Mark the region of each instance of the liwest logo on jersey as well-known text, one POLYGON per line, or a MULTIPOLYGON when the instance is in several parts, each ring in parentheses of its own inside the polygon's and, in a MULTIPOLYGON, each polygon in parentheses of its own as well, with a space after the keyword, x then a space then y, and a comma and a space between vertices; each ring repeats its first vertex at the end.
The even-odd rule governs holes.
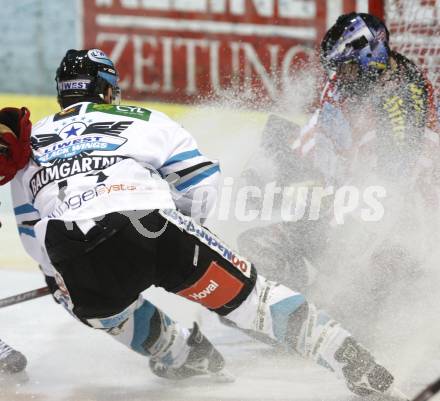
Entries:
POLYGON ((124 144, 128 139, 118 136, 133 123, 131 121, 120 121, 116 122, 99 122, 87 125, 83 122, 73 122, 64 126, 57 134, 35 135, 32 139, 32 145, 35 150, 35 157, 37 162, 42 163, 52 162, 61 159, 68 159, 86 153, 90 153, 94 151, 114 151, 124 144))

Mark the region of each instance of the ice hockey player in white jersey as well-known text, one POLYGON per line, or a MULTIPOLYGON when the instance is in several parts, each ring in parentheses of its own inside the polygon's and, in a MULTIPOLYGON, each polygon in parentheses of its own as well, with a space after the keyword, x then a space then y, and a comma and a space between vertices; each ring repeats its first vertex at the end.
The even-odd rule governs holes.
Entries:
MULTIPOLYGON (((224 360, 222 356, 204 336, 195 322, 191 330, 180 325, 141 295, 139 295, 136 305, 137 314, 149 316, 135 320, 135 324, 146 324, 140 337, 135 338, 135 333, 128 337, 119 335, 117 328, 107 331, 116 339, 141 354, 150 356, 150 366, 154 374, 171 379, 184 379, 194 375, 209 374, 224 380, 232 379, 224 370, 224 360)), ((4 184, 12 179, 17 171, 27 163, 30 155, 30 134, 31 126, 29 118, 30 114, 26 108, 19 109, 5 108, 0 111, 0 121, 5 124, 0 126, 1 131, 0 150, 0 170, 3 175, 0 179, 0 184, 4 184), (20 136, 15 136, 12 132, 21 132, 20 136)), ((18 224, 18 230, 24 246, 27 251, 39 264, 55 300, 71 312, 72 308, 71 300, 63 285, 58 285, 55 277, 57 273, 35 237, 33 227, 38 220, 33 219, 35 210, 28 204, 24 204, 20 199, 18 207, 14 208, 18 224)), ((92 156, 88 157, 67 158, 68 163, 55 167, 57 177, 61 178, 76 174, 77 161, 86 165, 84 172, 96 172, 123 159, 125 157, 105 156, 92 156), (73 171, 65 168, 70 164, 73 171)), ((63 69, 72 61, 70 74, 79 71, 90 73, 89 68, 93 68, 93 62, 87 56, 83 63, 79 57, 70 58, 66 56, 65 62, 57 72, 62 75, 66 73, 63 69)), ((22 355, 5 344, 2 349, 5 363, 23 364, 22 355)), ((121 108, 126 116, 136 115, 141 119, 149 115, 150 111, 135 107, 121 108)), ((98 72, 105 76, 106 81, 96 82, 101 85, 110 80, 115 84, 117 77, 110 60, 107 65, 103 64, 103 69, 108 69, 112 72, 106 77, 104 71, 98 72)), ((44 177, 35 177, 35 187, 47 183, 44 177)), ((72 93, 82 92, 74 83, 72 93)), ((63 120, 66 115, 62 112, 57 115, 57 119, 63 120)), ((105 63, 99 50, 95 56, 105 63)), ((118 186, 111 186, 113 191, 119 191, 118 186)), ((122 287, 114 290, 116 295, 122 289, 122 287)), ((127 190, 122 184, 121 191, 127 190)), ((182 198, 181 203, 185 204, 186 200, 182 198)), ((13 197, 17 194, 13 188, 13 197)), ((69 82, 62 84, 69 87, 69 82)), ((74 314, 77 318, 82 314, 74 314)), ((11 371, 15 365, 10 365, 11 371)), ((94 57, 91 50, 90 57, 94 57)), ((102 86, 95 91, 102 90, 102 86)), ((74 124, 73 129, 79 125, 74 124)), ((132 331, 136 328, 131 326, 132 331)), ((83 52, 85 57, 87 52, 83 52)))
POLYGON ((5 374, 17 373, 23 371, 27 364, 27 360, 25 356, 20 352, 16 350, 0 339, 0 375, 5 374))
MULTIPOLYGON (((199 332, 180 346, 194 348, 172 355, 171 362, 154 357, 166 353, 161 344, 151 343, 155 319, 162 319, 165 326, 169 324, 153 305, 138 298, 140 292, 153 285, 202 305, 242 329, 255 332, 335 372, 355 394, 398 395, 393 376, 337 322, 306 300, 302 294, 260 276, 251 262, 238 254, 219 238, 197 222, 215 199, 215 187, 219 169, 218 164, 201 155, 192 136, 178 124, 159 112, 135 107, 112 104, 119 93, 116 70, 111 61, 98 49, 67 52, 57 72, 57 85, 62 112, 49 116, 36 124, 32 132, 32 156, 26 167, 18 171, 11 185, 20 230, 25 231, 24 243, 29 253, 54 275, 59 289, 57 296, 77 318, 93 328, 105 330, 138 352, 151 356, 153 369, 166 375, 172 368, 186 367, 185 359, 200 360, 195 344, 207 344, 199 332), (36 240, 39 246, 29 247, 28 237, 36 240)), ((205 374, 213 358, 206 354, 200 369, 205 374)))

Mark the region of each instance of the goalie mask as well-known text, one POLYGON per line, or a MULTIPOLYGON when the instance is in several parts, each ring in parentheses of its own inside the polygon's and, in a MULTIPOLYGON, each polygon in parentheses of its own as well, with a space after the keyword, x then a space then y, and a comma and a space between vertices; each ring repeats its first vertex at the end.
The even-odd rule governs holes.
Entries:
POLYGON ((390 50, 388 45, 389 37, 389 33, 386 27, 382 21, 373 15, 362 13, 351 13, 340 16, 335 24, 328 30, 321 43, 320 56, 322 64, 329 74, 342 72, 353 73, 360 77, 364 76, 375 77, 387 68, 390 50))
POLYGON ((59 105, 63 108, 80 101, 92 101, 98 103, 103 103, 109 86, 112 90, 112 104, 119 104, 121 91, 118 85, 119 76, 113 63, 104 52, 98 49, 92 49, 88 50, 68 50, 56 73, 56 79, 59 105))

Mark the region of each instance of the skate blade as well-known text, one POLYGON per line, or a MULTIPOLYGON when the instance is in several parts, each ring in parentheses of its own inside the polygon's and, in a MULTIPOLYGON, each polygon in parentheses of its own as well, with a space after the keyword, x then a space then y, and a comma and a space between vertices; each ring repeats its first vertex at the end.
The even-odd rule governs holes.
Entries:
POLYGON ((397 401, 409 401, 410 399, 409 397, 402 392, 396 388, 392 388, 390 392, 389 391, 389 396, 396 400, 397 401))
POLYGON ((211 379, 218 383, 231 383, 236 381, 236 377, 230 372, 226 369, 225 368, 217 372, 210 372, 210 375, 209 373, 211 379))
POLYGON ((399 390, 398 390, 394 388, 390 390, 388 390, 385 394, 377 393, 371 394, 370 396, 364 397, 365 401, 410 401, 410 398, 408 397, 403 393, 399 390))
POLYGON ((26 371, 20 371, 22 372, 14 373, 8 373, 10 374, 4 373, 0 374, 0 388, 2 389, 8 387, 16 387, 17 385, 21 385, 29 381, 29 377, 26 371))

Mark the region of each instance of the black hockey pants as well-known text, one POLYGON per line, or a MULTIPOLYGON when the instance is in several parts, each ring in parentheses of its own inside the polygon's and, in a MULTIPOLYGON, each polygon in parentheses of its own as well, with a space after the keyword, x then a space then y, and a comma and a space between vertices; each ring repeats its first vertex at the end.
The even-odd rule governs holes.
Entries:
POLYGON ((209 231, 175 210, 154 210, 111 213, 94 222, 94 226, 85 234, 81 230, 77 224, 58 220, 51 220, 48 224, 46 235, 46 247, 52 263, 62 277, 74 305, 73 313, 81 319, 109 316, 120 312, 134 302, 140 293, 152 285, 160 287, 199 303, 221 315, 225 315, 238 307, 249 294, 255 285, 256 273, 251 263, 239 256, 209 231))

